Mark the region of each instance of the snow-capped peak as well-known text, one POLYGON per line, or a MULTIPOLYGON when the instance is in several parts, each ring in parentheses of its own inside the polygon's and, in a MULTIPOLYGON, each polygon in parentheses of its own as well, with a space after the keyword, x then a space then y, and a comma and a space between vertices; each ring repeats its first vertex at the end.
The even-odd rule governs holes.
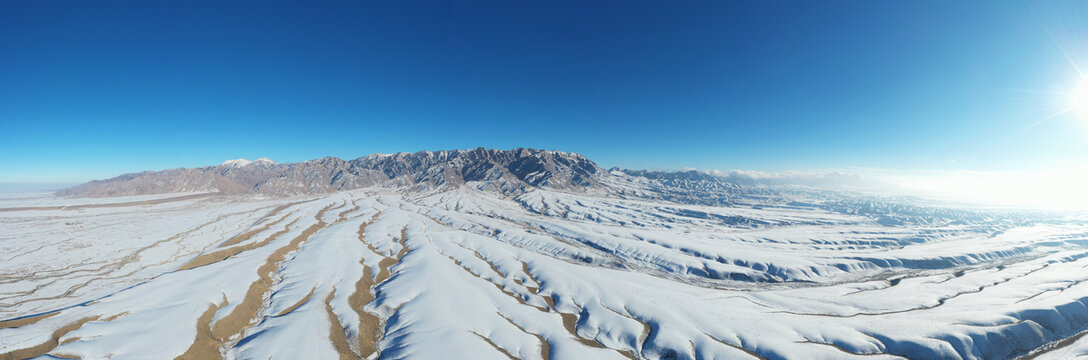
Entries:
POLYGON ((229 160, 222 163, 221 166, 240 167, 242 167, 250 164, 254 162, 251 161, 243 158, 244 159, 239 159, 229 160))
POLYGON ((241 159, 229 160, 222 163, 221 166, 233 167, 234 168, 239 168, 251 165, 266 166, 272 166, 278 164, 267 157, 263 157, 253 161, 246 159, 241 159))
POLYGON ((271 165, 276 165, 277 163, 266 157, 262 157, 252 162, 253 164, 270 166, 271 165))

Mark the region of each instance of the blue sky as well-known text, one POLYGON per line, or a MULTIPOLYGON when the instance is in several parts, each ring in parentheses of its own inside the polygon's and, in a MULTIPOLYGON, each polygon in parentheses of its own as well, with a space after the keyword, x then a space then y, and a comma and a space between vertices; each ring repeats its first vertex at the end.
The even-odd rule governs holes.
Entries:
POLYGON ((765 171, 858 168, 910 170, 1032 171, 1088 163, 1088 122, 1070 113, 1047 119, 1067 106, 1067 94, 1082 81, 1072 63, 1088 60, 1088 14, 1083 3, 996 1, 772 1, 643 2, 639 1, 377 2, 61 1, 0 1, 0 182, 76 182, 142 170, 209 165, 229 159, 267 157, 286 163, 333 155, 349 159, 372 153, 482 147, 495 148, 534 147, 583 153, 604 166, 661 169, 752 169, 765 171))

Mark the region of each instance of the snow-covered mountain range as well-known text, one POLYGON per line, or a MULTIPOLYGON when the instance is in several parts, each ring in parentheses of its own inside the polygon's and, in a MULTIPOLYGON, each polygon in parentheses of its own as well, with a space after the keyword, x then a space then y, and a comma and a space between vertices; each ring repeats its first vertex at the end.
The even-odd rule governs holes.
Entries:
POLYGON ((538 189, 600 195, 621 199, 636 199, 716 206, 750 206, 813 207, 835 212, 867 215, 888 224, 921 223, 976 222, 993 218, 991 211, 962 211, 945 207, 917 206, 913 201, 897 201, 891 197, 860 196, 852 192, 831 190, 841 183, 845 189, 861 181, 848 175, 821 176, 816 183, 810 177, 800 181, 744 176, 733 173, 721 174, 692 170, 668 172, 614 168, 607 171, 578 153, 521 148, 510 150, 476 148, 468 150, 426 151, 410 153, 374 154, 351 160, 328 157, 303 162, 279 164, 267 158, 252 161, 244 159, 229 160, 217 166, 175 169, 127 174, 105 180, 93 181, 56 192, 57 196, 98 197, 149 195, 189 192, 212 192, 231 195, 254 194, 276 197, 321 194, 375 187, 411 191, 443 191, 467 187, 508 196, 516 196, 538 189))
POLYGON ((478 148, 473 150, 428 151, 413 153, 375 154, 351 160, 329 157, 297 163, 278 164, 266 158, 253 161, 242 159, 227 161, 220 165, 197 168, 186 168, 128 174, 105 180, 95 181, 60 191, 57 195, 91 197, 144 195, 165 193, 210 191, 228 194, 256 193, 271 196, 284 196, 325 193, 369 187, 404 187, 412 189, 428 189, 454 187, 466 184, 507 194, 517 194, 536 187, 553 189, 582 190, 600 187, 602 178, 610 175, 580 154, 530 149, 498 150, 478 148))
POLYGON ((62 197, 36 194, 0 198, 0 360, 29 358, 138 359, 884 359, 1067 359, 1088 355, 1088 218, 1084 214, 963 206, 824 188, 817 182, 691 171, 667 172, 601 168, 581 155, 554 150, 468 150, 371 155, 350 161, 328 158, 292 164, 238 160, 211 167, 130 174, 65 190, 62 197))

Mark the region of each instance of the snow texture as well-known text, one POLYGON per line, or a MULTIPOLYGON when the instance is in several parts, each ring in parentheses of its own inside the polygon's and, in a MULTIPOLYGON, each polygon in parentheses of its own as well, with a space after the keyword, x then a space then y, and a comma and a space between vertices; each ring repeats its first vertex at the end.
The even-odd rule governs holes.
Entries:
MULTIPOLYGON (((1073 215, 939 208, 901 202, 808 192, 785 198, 732 197, 721 202, 680 201, 694 192, 671 191, 666 179, 616 177, 610 186, 626 190, 605 195, 533 188, 515 196, 472 186, 420 191, 373 188, 285 198, 236 196, 64 199, 38 194, 0 199, 0 248, 0 359, 24 357, 102 359, 191 358, 262 359, 627 359, 838 359, 842 358, 995 359, 1035 356, 1039 359, 1064 359, 1088 355, 1088 285, 1088 221, 1073 215), (27 208, 28 203, 47 203, 57 207, 27 208), (136 205, 92 206, 85 205, 132 202, 136 205)), ((529 181, 546 181, 530 172, 529 181)))

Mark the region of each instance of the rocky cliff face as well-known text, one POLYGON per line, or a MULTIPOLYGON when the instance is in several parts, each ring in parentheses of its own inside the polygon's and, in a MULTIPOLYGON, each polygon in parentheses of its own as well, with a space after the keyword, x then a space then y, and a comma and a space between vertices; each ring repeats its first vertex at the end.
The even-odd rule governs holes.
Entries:
POLYGON ((230 194, 253 193, 275 196, 334 192, 371 186, 404 187, 415 189, 429 189, 470 185, 483 189, 509 194, 519 193, 535 187, 555 189, 576 190, 600 187, 600 177, 610 175, 580 154, 532 149, 499 150, 478 148, 469 150, 384 154, 375 154, 348 161, 332 157, 291 164, 278 164, 266 159, 251 162, 243 159, 228 161, 221 165, 189 169, 176 169, 128 174, 105 180, 98 180, 60 191, 57 195, 94 197, 139 195, 181 192, 215 191, 230 194))
POLYGON ((500 150, 486 150, 481 148, 464 151, 448 151, 387 154, 377 154, 350 161, 355 167, 381 173, 401 186, 419 184, 432 186, 461 185, 467 182, 484 182, 486 187, 494 187, 498 189, 523 190, 527 187, 541 187, 563 189, 577 189, 600 185, 596 178, 606 173, 593 162, 578 154, 555 151, 546 151, 530 149, 500 150))

